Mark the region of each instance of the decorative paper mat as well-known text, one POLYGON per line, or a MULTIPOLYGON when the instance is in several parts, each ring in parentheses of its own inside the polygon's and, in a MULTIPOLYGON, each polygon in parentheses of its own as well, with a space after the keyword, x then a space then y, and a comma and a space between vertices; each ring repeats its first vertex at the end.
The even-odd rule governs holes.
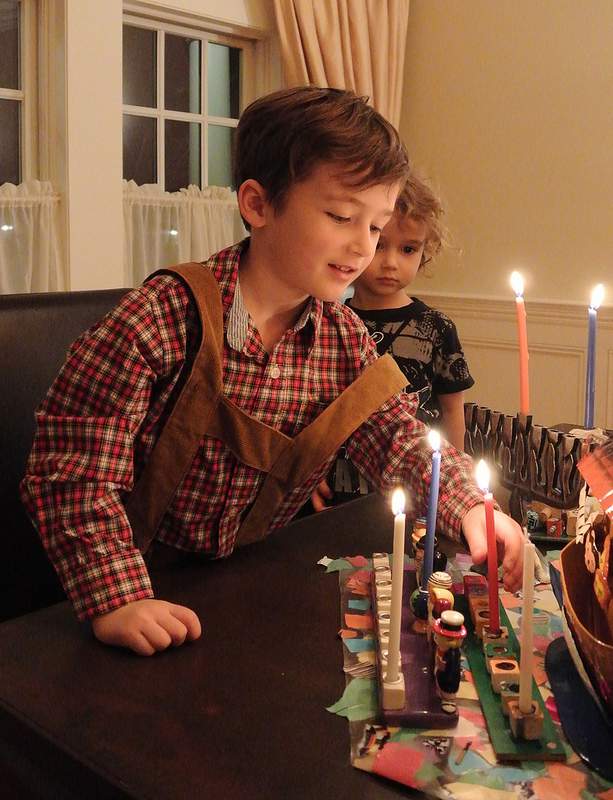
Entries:
MULTIPOLYGON (((371 561, 362 555, 335 560, 321 559, 328 572, 339 572, 342 627, 340 633, 343 650, 346 687, 342 697, 328 709, 349 719, 351 762, 355 767, 390 779, 438 798, 465 798, 469 800, 594 800, 613 800, 613 784, 587 768, 567 743, 560 727, 559 734, 567 754, 567 762, 521 762, 517 764, 503 764, 496 761, 472 679, 465 660, 462 680, 457 698, 460 718, 457 728, 433 731, 388 727, 376 724, 377 696, 374 661, 374 643, 370 613, 370 595, 371 561)), ((534 677, 554 722, 559 726, 559 718, 544 668, 544 655, 550 641, 562 635, 562 624, 558 604, 549 586, 537 586, 535 593, 535 612, 533 620, 535 659, 534 677)), ((501 598, 512 626, 518 631, 521 615, 521 598, 502 591, 501 598)), ((468 569, 470 562, 460 555, 451 567, 454 584, 461 582, 461 573, 468 569)))

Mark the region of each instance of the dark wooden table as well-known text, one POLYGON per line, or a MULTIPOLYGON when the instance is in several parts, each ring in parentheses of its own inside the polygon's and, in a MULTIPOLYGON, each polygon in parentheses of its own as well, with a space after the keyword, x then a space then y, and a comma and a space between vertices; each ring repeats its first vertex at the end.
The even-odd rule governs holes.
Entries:
POLYGON ((199 798, 267 800, 417 797, 417 793, 351 768, 347 720, 325 711, 343 692, 338 579, 316 563, 320 557, 365 554, 392 547, 392 514, 379 497, 371 496, 296 522, 260 544, 241 549, 224 561, 177 567, 158 578, 158 596, 194 608, 204 624, 200 641, 146 659, 96 643, 87 625, 78 625, 67 603, 0 624, 0 796, 23 798, 199 798))

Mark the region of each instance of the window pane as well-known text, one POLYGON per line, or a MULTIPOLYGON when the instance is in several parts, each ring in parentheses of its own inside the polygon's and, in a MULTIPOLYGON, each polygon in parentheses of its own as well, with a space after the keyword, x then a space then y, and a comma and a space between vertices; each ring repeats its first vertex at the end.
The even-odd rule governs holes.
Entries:
POLYGON ((232 186, 232 151, 235 129, 228 127, 208 125, 208 185, 225 186, 232 186))
POLYGON ((209 43, 207 68, 208 114, 212 116, 239 118, 240 54, 240 49, 209 43))
POLYGON ((201 128, 200 124, 171 120, 166 120, 165 125, 165 190, 172 192, 186 187, 191 184, 201 187, 200 174, 200 132, 201 128))
POLYGON ((21 170, 20 159, 20 101, 0 100, 0 184, 8 182, 19 185, 21 179, 20 174, 21 170))
POLYGON ((19 26, 19 3, 15 0, 0 0, 0 87, 11 89, 20 89, 19 50, 20 35, 19 26))
POLYGON ((156 131, 156 119, 131 115, 123 115, 123 177, 127 180, 133 180, 139 185, 157 182, 156 131))
POLYGON ((157 35, 155 31, 124 25, 123 30, 123 103, 127 105, 134 105, 148 107, 156 107, 156 81, 157 35))
POLYGON ((165 39, 165 108, 171 110, 195 113, 200 113, 200 99, 201 49, 199 40, 166 34, 165 39))

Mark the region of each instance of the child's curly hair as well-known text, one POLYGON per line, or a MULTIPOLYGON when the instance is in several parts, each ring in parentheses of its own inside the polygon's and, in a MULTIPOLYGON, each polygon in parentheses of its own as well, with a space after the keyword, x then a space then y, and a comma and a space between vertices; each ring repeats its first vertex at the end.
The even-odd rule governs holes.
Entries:
POLYGON ((425 182, 416 174, 412 172, 397 199, 395 209, 401 217, 412 219, 424 224, 426 228, 426 239, 423 256, 420 268, 432 260, 447 243, 447 230, 442 220, 444 209, 439 199, 425 182))

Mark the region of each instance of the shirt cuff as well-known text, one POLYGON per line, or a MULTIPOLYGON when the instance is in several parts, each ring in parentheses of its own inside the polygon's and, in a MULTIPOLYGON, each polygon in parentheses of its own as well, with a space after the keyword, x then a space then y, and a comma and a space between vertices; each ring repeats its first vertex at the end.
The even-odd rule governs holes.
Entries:
POLYGON ((132 547, 127 547, 124 552, 98 557, 94 560, 83 563, 84 559, 82 554, 76 563, 66 566, 63 583, 79 620, 84 621, 111 611, 136 600, 149 599, 154 596, 149 575, 142 554, 132 547))

